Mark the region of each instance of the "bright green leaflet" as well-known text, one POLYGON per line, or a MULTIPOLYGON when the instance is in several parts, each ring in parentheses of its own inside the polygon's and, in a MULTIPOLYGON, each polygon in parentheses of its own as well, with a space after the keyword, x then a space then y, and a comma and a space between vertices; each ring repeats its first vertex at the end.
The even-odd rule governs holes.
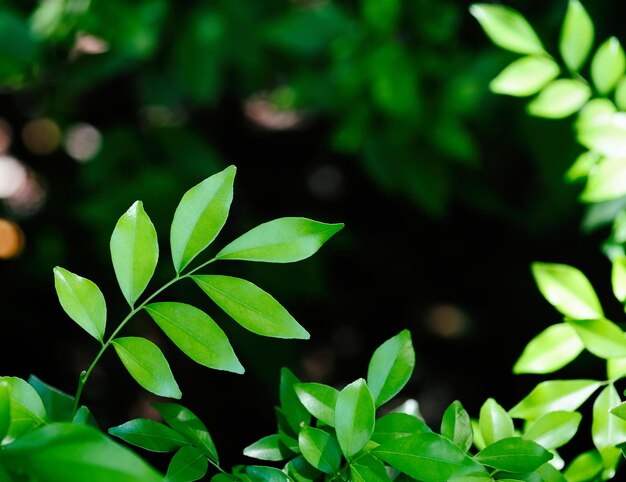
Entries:
POLYGON ((626 257, 618 257, 613 260, 612 267, 612 284, 613 292, 616 298, 621 302, 626 301, 626 257))
POLYGON ((397 335, 388 340, 375 350, 368 367, 367 384, 374 399, 376 407, 379 407, 391 399, 402 389, 409 379, 413 371, 415 363, 415 353, 412 344, 411 335, 408 330, 404 330, 397 335))
POLYGON ((588 351, 601 358, 605 359, 626 357, 626 334, 616 324, 604 319, 596 319, 594 320, 568 320, 568 324, 572 325, 588 351))
POLYGON ((612 36, 602 44, 598 49, 592 60, 591 67, 591 75, 593 82, 597 89, 601 94, 605 94, 611 91, 615 86, 619 79, 623 76, 626 65, 626 60, 623 48, 622 48, 618 39, 612 36))
POLYGON ((522 354, 513 367, 513 372, 517 374, 524 373, 534 373, 541 374, 554 372, 573 361, 584 349, 584 345, 578 336, 574 328, 565 323, 561 323, 550 326, 530 341, 525 348, 522 354))
POLYGON ((572 183, 581 180, 586 179, 590 172, 602 157, 599 153, 592 151, 587 151, 579 155, 572 165, 567 171, 565 176, 566 181, 572 183))
POLYGON ((28 384, 34 388, 38 394, 44 406, 49 421, 53 422, 70 421, 73 416, 72 408, 73 408, 74 399, 65 393, 45 383, 35 376, 31 375, 28 380, 28 384))
POLYGON ((339 394, 335 409, 335 427, 340 447, 345 457, 349 460, 362 449, 369 440, 374 430, 375 420, 375 408, 374 401, 365 380, 359 379, 345 387, 339 394))
POLYGON ((376 419, 374 431, 371 437, 372 441, 382 445, 391 440, 398 438, 405 437, 419 433, 428 432, 432 431, 423 421, 412 415, 397 412, 393 412, 376 419))
POLYGON ((518 472, 523 473, 532 472, 551 459, 552 455, 544 448, 534 442, 517 437, 512 437, 500 440, 492 445, 486 447, 475 456, 475 460, 487 466, 509 472, 518 472))
POLYGON ((180 399, 182 395, 172 373, 168 363, 161 351, 155 344, 146 339, 138 337, 125 337, 113 340, 113 345, 120 359, 130 374, 142 387, 151 392, 161 396, 180 399))
POLYGON ((577 72, 585 62, 593 45, 594 35, 594 26, 589 16, 581 3, 577 0, 570 0, 567 9, 560 36, 559 49, 565 63, 571 72, 577 72))
POLYGON ((585 452, 577 456, 566 469, 564 472, 565 479, 569 482, 584 482, 595 479, 598 474, 603 471, 604 467, 600 454, 595 450, 590 450, 592 451, 585 452))
POLYGON ((453 442, 466 452, 470 449, 473 439, 473 435, 470 417, 459 401, 455 401, 445 410, 441 423, 441 435, 447 438, 453 442))
POLYGON ((432 433, 422 433, 406 437, 395 439, 388 442, 373 450, 375 456, 402 472, 423 482, 439 482, 466 475, 486 473, 484 467, 472 459, 454 443, 439 435, 432 433))
POLYGON ((10 414, 11 416, 9 428, 6 436, 12 439, 18 438, 35 427, 43 424, 47 422, 47 416, 45 408, 41 399, 35 389, 25 381, 16 377, 0 377, 0 383, 6 384, 10 397, 10 414))
POLYGON ((208 461, 202 452, 194 447, 186 446, 179 449, 170 462, 166 475, 165 482, 191 482, 201 479, 206 473, 208 469, 208 461))
POLYGON ((529 103, 527 107, 528 113, 534 116, 553 119, 558 119, 567 117, 578 111, 587 101, 591 95, 591 89, 583 82, 576 79, 558 79, 548 84, 538 95, 538 96, 529 103))
POLYGON ((103 338, 106 324, 106 317, 107 313, 105 299, 100 290, 94 283, 87 279, 70 272, 60 267, 54 267, 55 288, 61 305, 68 316, 92 336, 101 342, 103 338))
MULTIPOLYGON (((581 199, 586 202, 602 202, 617 198, 626 195, 626 188, 624 184, 626 181, 626 159, 622 158, 615 158, 611 159, 605 159, 600 162, 596 169, 594 169, 590 175, 584 190, 581 195, 581 199)), ((616 134, 623 135, 626 131, 620 127, 616 134)))
POLYGON ((227 337, 221 328, 215 323, 211 317, 202 311, 188 304, 172 302, 163 302, 146 305, 145 309, 164 332, 183 352, 196 362, 206 367, 230 371, 236 373, 241 373, 245 371, 234 352, 227 337))
POLYGON ((172 452, 185 445, 190 444, 187 439, 162 423, 147 419, 139 418, 127 422, 123 424, 109 429, 109 433, 121 439, 130 444, 155 452, 172 452))
POLYGON ((618 392, 612 384, 608 384, 595 400, 593 407, 592 436, 593 441, 601 456, 606 468, 613 468, 621 457, 621 451, 614 446, 626 442, 626 422, 609 411, 621 402, 618 392))
POLYGON ((483 405, 480 410, 479 425, 484 442, 488 446, 502 439, 512 437, 514 434, 513 422, 510 415, 493 399, 489 398, 483 405))
POLYGON ((125 298, 131 307, 144 291, 153 275, 158 262, 159 252, 158 241, 155 227, 145 211, 141 201, 136 201, 125 214, 121 216, 114 229, 110 242, 111 257, 118 283, 125 298))
POLYGON ((620 190, 618 185, 610 183, 609 173, 620 174, 620 163, 610 162, 626 155, 626 147, 622 140, 626 132, 626 127, 614 121, 614 115, 607 112, 596 112, 594 118, 584 124, 578 123, 578 141, 584 146, 600 154, 608 157, 610 159, 599 159, 588 173, 589 181, 595 178, 593 187, 586 186, 581 196, 582 201, 596 202, 593 200, 598 198, 598 202, 611 199, 619 196, 620 190))
POLYGON ((315 383, 301 383, 294 386, 295 391, 302 405, 307 409, 309 413, 322 422, 330 426, 334 426, 335 422, 335 406, 339 392, 334 388, 326 385, 315 383))
POLYGON ((311 427, 304 427, 300 432, 298 440, 300 450, 305 459, 315 468, 327 474, 332 474, 337 472, 340 468, 341 456, 341 451, 336 439, 323 430, 311 427))
POLYGON ((547 84, 558 76, 560 72, 559 65, 549 58, 544 56, 528 56, 517 60, 509 65, 495 78, 490 82, 489 86, 491 91, 497 94, 509 95, 519 97, 529 96, 537 93, 547 84))
POLYGON ((301 381, 287 368, 283 367, 281 370, 280 387, 279 391, 281 407, 288 424, 295 433, 298 433, 302 424, 307 425, 310 423, 311 417, 307 409, 301 402, 296 392, 295 388, 301 381))
POLYGON ((249 457, 261 460, 272 461, 280 461, 285 459, 294 455, 294 452, 288 449, 283 440, 284 436, 280 434, 274 434, 262 438, 256 442, 250 445, 243 450, 243 454, 249 457))
POLYGON ((334 224, 328 224, 304 218, 289 217, 287 218, 280 218, 257 226, 226 246, 216 255, 216 259, 224 259, 281 263, 288 263, 303 260, 315 254, 325 242, 344 227, 342 223, 334 224))
POLYGON ((615 102, 621 111, 626 110, 626 77, 622 77, 619 81, 616 87, 615 92, 615 102))
POLYGON ((127 482, 162 482, 164 478, 131 451, 115 443, 99 431, 89 426, 65 423, 59 423, 46 425, 23 436, 13 443, 4 447, 3 460, 5 467, 11 471, 26 473, 35 480, 49 481, 56 480, 67 482, 84 482, 85 480, 127 482))
POLYGON ((542 44, 533 29, 523 16, 516 10, 501 5, 479 4, 473 4, 470 8, 470 13, 478 20, 480 24, 494 44, 511 51, 523 54, 541 54, 545 53, 542 44))
POLYGON ((534 262, 532 266, 532 272, 539 289, 547 301, 568 318, 582 320, 599 318, 603 317, 603 312, 597 296, 590 283, 583 273, 571 266, 560 264, 534 262))
POLYGON ((0 383, 0 446, 2 441, 8 432, 10 426, 11 420, 11 413, 10 409, 11 401, 10 396, 9 385, 7 381, 3 380, 0 383))
POLYGON ((217 275, 200 275, 192 278, 204 292, 221 308, 238 323, 249 331, 264 336, 282 338, 308 339, 310 335, 272 296, 249 281, 233 277, 217 275))
POLYGON ((566 444, 576 433, 582 417, 578 412, 556 411, 546 414, 535 421, 528 427, 524 434, 524 438, 535 442, 549 450, 558 448, 566 444))
POLYGON ((558 380, 543 382, 539 384, 521 401, 508 412, 512 417, 530 420, 536 419, 547 413, 559 410, 568 411, 574 411, 588 399, 600 386, 600 382, 593 380, 558 380))
POLYGON ((236 169, 233 165, 208 178, 185 193, 175 212, 173 221, 171 226, 170 239, 173 263, 177 273, 181 272, 197 255, 210 245, 217 236, 226 222, 233 196, 233 186, 236 169))
POLYGON ((626 358, 618 358, 612 359, 607 360, 607 379, 618 379, 626 376, 626 358))
POLYGON ((383 463, 371 455, 365 455, 350 465, 350 471, 353 482, 389 482, 391 481, 383 463))

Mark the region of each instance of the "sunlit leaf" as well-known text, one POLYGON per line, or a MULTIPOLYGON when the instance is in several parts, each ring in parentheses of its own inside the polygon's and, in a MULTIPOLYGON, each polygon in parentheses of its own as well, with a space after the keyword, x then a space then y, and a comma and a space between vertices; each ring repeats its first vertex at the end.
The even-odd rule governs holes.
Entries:
POLYGON ((281 434, 273 434, 264 437, 246 447, 243 451, 243 454, 249 457, 261 460, 272 461, 279 461, 284 460, 293 456, 294 452, 290 450, 284 442, 284 436, 281 434))
POLYGON ((616 298, 621 302, 626 301, 626 257, 618 257, 613 260, 612 265, 612 286, 613 292, 616 298))
POLYGON ((379 418, 375 421, 375 428, 370 440, 382 445, 391 440, 409 436, 425 432, 431 432, 431 429, 421 420, 415 416, 404 413, 399 413, 391 412, 379 418))
POLYGON ((360 379, 345 387, 339 394, 335 409, 335 427, 339 444, 344 455, 349 460, 362 449, 370 439, 374 430, 375 420, 375 411, 374 400, 364 379, 360 379))
POLYGON ((626 111, 626 77, 622 77, 618 82, 616 86, 615 93, 615 102, 618 107, 621 111, 626 111))
POLYGON ((594 36, 594 27, 591 19, 582 4, 577 0, 570 0, 567 9, 560 36, 559 49, 565 63, 572 72, 577 72, 584 63, 588 56, 593 44, 594 36))
POLYGON ((602 158, 600 154, 594 151, 586 151, 578 156, 571 167, 567 171, 565 175, 566 181, 573 182, 586 178, 592 170, 602 158))
POLYGON ((87 279, 70 272, 60 267, 54 267, 55 287, 61 305, 68 316, 92 336, 101 342, 103 338, 105 329, 107 313, 105 299, 100 290, 94 283, 87 279))
POLYGON ((592 60, 591 67, 591 75, 595 86, 601 94, 605 94, 611 91, 615 86, 619 79, 623 76, 626 65, 626 58, 618 38, 612 37, 607 40, 599 47, 592 60))
POLYGON ((554 61, 547 57, 543 56, 528 56, 517 60, 510 64, 491 81, 489 85, 491 91, 495 93, 521 97, 529 96, 538 92, 547 84, 558 76, 560 72, 560 68, 554 61))
POLYGON ((592 450, 583 453, 577 456, 566 469, 563 474, 568 482, 585 482, 593 480, 603 471, 604 467, 601 456, 597 450, 592 450))
POLYGON ((568 320, 567 323, 574 327, 578 335, 584 344, 586 349, 595 355, 604 359, 626 357, 626 334, 615 324, 605 319, 596 319, 594 320, 568 320))
POLYGON ((626 358, 616 358, 607 360, 607 379, 618 379, 626 376, 626 358))
POLYGON ((322 422, 330 426, 334 426, 335 422, 335 406, 339 392, 334 388, 326 385, 315 383, 301 383, 294 386, 295 391, 302 405, 307 409, 309 413, 322 422))
POLYGON ((484 442, 488 446, 502 439, 512 437, 514 434, 513 422, 510 415, 493 399, 489 398, 483 405, 480 410, 479 425, 484 442))
POLYGON ((551 454, 537 443, 517 437, 513 437, 500 440, 493 444, 486 447, 475 456, 475 460, 487 466, 500 470, 511 472, 527 473, 533 471, 552 458, 551 454))
POLYGON ((592 435, 593 443, 598 450, 602 458, 605 468, 613 468, 621 457, 621 451, 615 446, 626 442, 626 421, 610 412, 615 407, 620 404, 621 400, 617 391, 613 385, 609 384, 598 396, 595 401, 593 406, 592 435))
POLYGON ((192 482, 201 479, 206 473, 208 469, 208 462, 206 457, 201 451, 194 447, 188 446, 184 446, 178 450, 170 462, 165 478, 165 482, 192 482))
POLYGON ((165 425, 153 420, 139 418, 127 422, 121 425, 110 428, 108 432, 130 444, 155 452, 172 452, 185 445, 189 445, 189 441, 184 437, 165 425))
POLYGON ((555 449, 567 443, 576 433, 582 417, 580 413, 576 412, 556 411, 546 414, 533 422, 527 429, 524 434, 524 438, 535 442, 541 445, 548 450, 555 449))
MULTIPOLYGON (((585 202, 602 202, 621 197, 626 195, 626 157, 622 158, 603 159, 590 174, 585 189, 581 195, 581 199, 585 202)), ((622 140, 626 141, 626 137, 622 140)))
POLYGON ((153 275, 158 261, 159 251, 157 235, 154 226, 145 211, 141 201, 137 201, 129 209, 117 222, 110 241, 111 256, 118 283, 127 302, 132 306, 144 291, 153 275))
POLYGON ((441 427, 441 435, 456 443, 463 451, 468 451, 472 444, 473 439, 473 435, 470 417, 459 401, 454 401, 446 410, 442 418, 441 427))
POLYGON ((113 340, 113 345, 120 359, 132 377, 145 389, 157 395, 179 399, 182 395, 172 373, 168 363, 160 349, 153 343, 141 337, 125 337, 113 340))
POLYGON ((528 104, 527 109, 530 114, 534 116, 546 118, 557 119, 567 117, 578 111, 587 101, 591 95, 591 90, 586 84, 579 80, 575 79, 559 79, 550 83, 541 91, 537 97, 528 104))
POLYGON ((16 377, 0 377, 0 383, 2 383, 7 387, 10 398, 10 424, 5 438, 12 440, 22 436, 25 433, 40 425, 46 423, 47 419, 46 411, 42 401, 35 389, 25 381, 16 377))
POLYGON ((323 430, 311 427, 304 427, 299 434, 299 444, 300 450, 305 459, 314 467, 322 472, 329 474, 337 472, 340 468, 341 456, 341 451, 336 439, 323 430))

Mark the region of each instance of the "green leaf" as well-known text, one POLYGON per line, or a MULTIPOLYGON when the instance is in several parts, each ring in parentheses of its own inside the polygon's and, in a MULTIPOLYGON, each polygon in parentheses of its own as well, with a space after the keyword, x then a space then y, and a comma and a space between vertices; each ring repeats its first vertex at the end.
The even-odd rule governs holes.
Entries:
POLYGON ((621 111, 626 111, 626 77, 622 77, 618 82, 615 91, 615 102, 620 110, 621 111))
POLYGON ((217 463, 219 460, 217 452, 211 436, 203 422, 190 410, 181 405, 173 403, 154 403, 153 405, 168 425, 180 434, 187 438, 195 447, 199 449, 208 457, 217 463))
POLYGON ((71 423, 83 425, 88 425, 95 428, 99 428, 97 423, 94 417, 90 411, 85 405, 79 407, 74 416, 71 423))
POLYGON ((243 454, 249 457, 261 460, 272 461, 281 461, 293 456, 294 452, 288 448, 284 441, 284 435, 278 434, 273 434, 262 438, 256 442, 250 445, 243 450, 243 454))
POLYGON ((565 176, 566 181, 571 183, 586 178, 592 170, 598 163, 602 157, 600 154, 594 151, 586 151, 579 155, 572 165, 567 171, 565 176))
POLYGON ((573 326, 588 351, 599 357, 604 359, 626 357, 626 334, 615 324, 605 319, 596 319, 594 320, 567 320, 567 323, 573 326))
POLYGON ((566 411, 574 411, 582 405, 597 389, 602 384, 594 380, 555 380, 540 383, 521 401, 508 412, 512 417, 530 420, 534 420, 548 413, 559 410, 566 411))
POLYGON ((284 367, 281 370, 280 388, 279 390, 281 407, 287 422, 296 435, 302 426, 309 424, 311 419, 309 412, 301 402, 294 387, 300 384, 300 381, 288 368, 284 367))
POLYGON ((304 218, 288 217, 277 219, 260 225, 247 232, 226 246, 216 255, 217 259, 239 260, 278 263, 287 263, 299 261, 308 258, 318 251, 324 243, 345 226, 341 223, 335 224, 323 223, 304 218))
POLYGON ((16 377, 0 377, 0 383, 6 386, 10 395, 10 410, 11 419, 6 438, 12 440, 21 437, 25 433, 40 425, 46 423, 47 419, 47 415, 42 401, 35 389, 25 381, 16 377))
POLYGON ((349 460, 362 449, 370 439, 374 430, 375 420, 375 408, 374 401, 365 380, 360 379, 345 387, 339 394, 335 409, 335 427, 339 444, 344 455, 349 460))
POLYGON ((246 474, 250 476, 253 482, 290 482, 288 476, 283 472, 277 469, 272 467, 258 466, 247 466, 246 469, 246 474))
POLYGON ((375 421, 375 428, 370 440, 381 445, 391 440, 416 434, 426 432, 431 432, 431 429, 421 420, 415 416, 404 413, 392 412, 381 417, 375 421))
POLYGON ((151 303, 144 308, 148 313, 171 340, 187 355, 196 362, 206 367, 229 371, 236 373, 241 373, 245 371, 234 352, 229 340, 221 328, 215 323, 211 317, 202 311, 188 304, 172 302, 151 303))
POLYGON ((564 445, 576 434, 579 425, 582 418, 581 414, 577 412, 555 411, 546 414, 532 423, 524 433, 524 438, 535 442, 541 445, 548 450, 555 449, 564 445))
POLYGON ((615 296, 620 302, 624 303, 626 300, 626 257, 622 256, 614 259, 612 263, 612 284, 613 292, 615 296))
POLYGON ((470 449, 473 439, 473 435, 470 417, 462 405, 460 401, 454 401, 446 410, 443 416, 441 424, 441 435, 447 438, 453 442, 466 452, 470 449))
POLYGON ((486 447, 486 443, 483 439, 478 420, 476 419, 470 419, 472 428, 473 440, 473 444, 478 450, 482 450, 486 447))
POLYGON ((408 330, 404 330, 384 343, 374 352, 368 367, 367 383, 375 402, 376 407, 379 407, 394 397, 404 386, 408 381, 413 371, 415 364, 415 354, 411 339, 411 335, 408 330))
POLYGON ((479 425, 484 442, 488 446, 502 439, 512 437, 514 434, 513 422, 510 415, 493 399, 489 398, 483 405, 480 410, 479 425))
POLYGON ((330 426, 334 426, 335 422, 335 406, 339 392, 335 388, 325 385, 317 383, 301 383, 295 385, 294 388, 299 400, 309 413, 322 422, 330 426))
POLYGON ((564 315, 575 320, 584 320, 604 317, 600 303, 592 286, 584 274, 574 267, 562 264, 533 262, 531 267, 534 278, 545 299, 564 315))
POLYGON ((611 359, 607 360, 607 379, 618 379, 623 378, 626 374, 626 358, 617 358, 615 359, 611 359))
POLYGON ((233 185, 236 172, 235 166, 230 166, 224 170, 208 178, 186 192, 176 210, 171 227, 170 238, 173 262, 178 274, 201 252, 208 247, 217 236, 226 222, 233 196, 233 185))
POLYGON ((359 458, 350 465, 350 472, 353 482, 392 482, 383 463, 371 455, 366 455, 359 458))
POLYGON ((169 464, 165 479, 165 482, 191 482, 201 479, 206 473, 208 469, 208 463, 207 459, 203 453, 195 447, 186 446, 179 449, 174 456, 169 464))
POLYGON ((517 11, 511 8, 500 5, 480 4, 473 4, 470 8, 470 12, 478 21, 492 42, 500 47, 517 53, 526 54, 541 54, 545 52, 541 43, 534 30, 522 15, 517 11))
POLYGON ((45 383, 32 374, 28 379, 28 383, 35 389, 43 403, 49 421, 54 422, 71 421, 73 417, 73 412, 74 398, 52 386, 45 383))
POLYGON ((308 339, 310 335, 272 296, 249 281, 233 277, 217 275, 202 275, 192 277, 201 289, 221 308, 238 323, 249 331, 264 336, 282 338, 308 339))
POLYGON ((510 64, 491 81, 489 85, 491 91, 495 93, 520 97, 530 96, 538 92, 547 84, 558 76, 560 72, 560 68, 554 61, 547 57, 543 56, 528 56, 517 60, 510 64))
POLYGON ((493 444, 488 446, 477 454, 474 458, 480 463, 493 468, 509 472, 517 472, 524 473, 533 471, 551 459, 552 455, 545 449, 535 442, 517 437, 513 437, 500 440, 493 444))
POLYGON ((299 455, 290 461, 285 468, 292 480, 296 482, 311 482, 319 477, 320 472, 309 464, 303 456, 299 455))
POLYGON ((10 408, 11 402, 9 387, 9 383, 5 380, 0 380, 0 445, 2 445, 2 441, 7 434, 11 423, 11 412, 10 408))
POLYGON ((113 345, 120 359, 132 377, 145 389, 157 395, 179 399, 182 395, 172 373, 168 363, 161 351, 155 344, 146 339, 138 337, 126 337, 113 340, 113 345))
POLYGON ((536 474, 541 477, 541 482, 568 482, 557 468, 550 463, 544 464, 535 471, 536 474))
POLYGON ((597 450, 592 450, 583 453, 577 456, 566 469, 563 474, 568 482, 587 482, 593 480, 602 472, 604 468, 601 456, 597 450))
MULTIPOLYGON (((594 203, 606 201, 618 198, 626 195, 626 158, 614 158, 612 159, 603 159, 590 173, 589 178, 584 190, 581 195, 582 202, 594 203)), ((619 140, 622 142, 626 137, 619 140)))
POLYGON ((527 109, 528 113, 534 116, 552 119, 558 119, 567 117, 578 111, 587 101, 591 95, 591 90, 586 84, 579 80, 573 79, 558 79, 548 84, 539 94, 539 95, 528 104, 527 109))
POLYGON ((150 451, 159 452, 172 452, 185 445, 189 445, 189 441, 184 437, 165 425, 153 420, 139 418, 127 422, 121 425, 109 429, 108 432, 130 444, 137 446, 150 451))
POLYGON ((606 94, 614 88, 619 79, 623 76, 626 65, 626 60, 624 52, 618 39, 614 37, 609 37, 598 49, 592 60, 591 67, 591 75, 593 82, 597 89, 601 94, 606 94))
POLYGON ((305 459, 315 468, 327 474, 332 474, 338 471, 340 467, 341 457, 341 451, 336 439, 323 430, 311 427, 304 427, 300 432, 298 440, 300 450, 305 459))
POLYGON ((535 373, 540 374, 551 373, 565 366, 575 359, 584 350, 584 345, 573 328, 569 325, 565 323, 561 323, 550 326, 530 341, 525 348, 522 354, 513 367, 513 372, 517 374, 528 373, 535 373))
POLYGON ((626 402, 622 402, 617 405, 611 408, 609 412, 623 420, 626 420, 626 402))
POLYGON ((438 482, 472 474, 486 474, 484 467, 472 459, 454 443, 443 437, 434 433, 423 433, 392 440, 376 448, 372 452, 376 457, 402 472, 414 478, 424 482, 438 482))
POLYGON ((21 437, 13 443, 3 447, 3 462, 6 468, 19 473, 27 473, 31 480, 46 481, 83 482, 87 480, 98 481, 133 482, 162 482, 164 478, 131 451, 115 443, 99 431, 89 426, 66 423, 56 423, 43 426, 21 437))
POLYGON ((69 317, 96 339, 102 342, 106 324, 106 315, 107 313, 105 299, 100 290, 94 283, 87 279, 72 273, 60 267, 54 267, 55 287, 61 305, 69 317))
POLYGON ((577 0, 570 0, 567 9, 560 36, 559 49, 565 63, 571 72, 576 72, 582 67, 588 56, 592 47, 594 38, 594 27, 591 19, 582 4, 577 0))
POLYGON ((153 275, 158 261, 159 253, 158 241, 155 227, 145 211, 141 201, 136 201, 118 221, 113 232, 110 242, 111 256, 117 280, 123 294, 129 305, 134 306, 135 301, 141 296, 153 275))
POLYGON ((609 384, 598 396, 595 401, 593 406, 592 435, 593 443, 598 450, 604 463, 605 468, 612 469, 620 457, 621 451, 614 446, 626 442, 626 421, 611 413, 611 410, 621 403, 619 395, 613 384, 609 384))

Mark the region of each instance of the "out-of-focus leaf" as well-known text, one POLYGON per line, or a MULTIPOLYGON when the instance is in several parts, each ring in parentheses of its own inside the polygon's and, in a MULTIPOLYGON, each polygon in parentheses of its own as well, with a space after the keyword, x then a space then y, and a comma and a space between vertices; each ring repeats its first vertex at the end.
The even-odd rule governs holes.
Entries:
POLYGON ((5 380, 1 380, 0 383, 0 446, 2 441, 8 432, 11 422, 11 413, 10 408, 11 402, 8 382, 5 380))
POLYGON ((612 265, 612 284, 613 292, 616 298, 621 302, 626 301, 626 257, 620 257, 613 260, 612 265))
POLYGON ((594 320, 568 320, 567 323, 574 327, 578 335, 584 344, 586 349, 595 355, 604 359, 626 357, 626 334, 615 324, 605 319, 596 319, 594 320))
POLYGON ((593 44, 594 36, 594 27, 591 19, 582 4, 577 0, 570 0, 567 9, 560 36, 559 49, 566 65, 573 72, 577 72, 584 63, 588 56, 593 44))
POLYGON ((597 450, 591 450, 578 455, 564 471, 564 476, 568 482, 584 482, 594 480, 604 469, 602 458, 597 450))
POLYGON ((550 83, 541 91, 537 97, 528 104, 527 109, 530 114, 534 116, 555 119, 567 117, 578 111, 587 101, 591 95, 591 90, 586 84, 579 80, 575 79, 559 79, 550 83))
POLYGON ((626 65, 626 59, 623 48, 617 38, 611 37, 602 44, 598 49, 592 60, 591 67, 591 75, 595 86, 601 94, 605 94, 611 91, 615 86, 619 79, 623 76, 626 65))
POLYGON ((585 189, 581 195, 581 199, 585 202, 602 202, 621 197, 626 195, 626 158, 615 158, 611 159, 604 159, 599 164, 590 174, 585 189))
POLYGON ((36 390, 44 405, 49 421, 54 422, 70 421, 73 416, 73 410, 74 398, 59 390, 45 383, 36 376, 32 375, 28 378, 28 383, 36 390))
POLYGON ((495 93, 521 97, 529 96, 538 92, 547 84, 558 76, 560 72, 560 68, 554 61, 547 57, 543 56, 528 56, 515 61, 509 65, 495 78, 489 84, 491 91, 495 93))
POLYGON ((598 395, 593 406, 592 435, 593 443, 598 450, 602 458, 605 468, 609 469, 613 469, 621 457, 621 451, 615 446, 626 442, 626 421, 611 413, 611 410, 621 402, 618 392, 611 383, 598 395))
POLYGON ((618 82, 616 86, 615 93, 615 102, 618 107, 621 111, 626 111, 626 77, 622 77, 618 82))
POLYGON ((569 182, 574 182, 586 178, 594 167, 595 167, 602 157, 599 153, 592 151, 586 151, 578 156, 571 167, 568 170, 565 175, 565 179, 569 182))

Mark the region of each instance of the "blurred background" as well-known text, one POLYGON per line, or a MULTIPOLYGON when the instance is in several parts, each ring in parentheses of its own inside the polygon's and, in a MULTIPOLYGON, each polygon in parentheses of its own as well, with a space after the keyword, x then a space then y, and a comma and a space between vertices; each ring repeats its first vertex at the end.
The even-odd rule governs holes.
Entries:
MULTIPOLYGON (((152 289, 174 275, 169 259, 169 224, 180 197, 187 189, 231 163, 238 167, 231 218, 209 254, 257 224, 281 216, 304 216, 327 222, 346 222, 346 228, 310 260, 293 265, 223 264, 212 269, 249 279, 276 297, 312 333, 310 342, 268 340, 247 334, 226 317, 192 285, 176 286, 160 299, 191 302, 209 312, 227 332, 247 372, 243 377, 200 368, 184 356, 144 317, 138 316, 129 329, 157 341, 165 352, 184 394, 183 403, 205 420, 226 465, 244 462, 242 447, 275 430, 273 416, 280 366, 289 366, 301 379, 340 386, 366 374, 368 360, 375 347, 405 327, 411 330, 417 354, 417 370, 403 396, 417 399, 427 422, 436 427, 447 404, 459 398, 474 417, 486 398, 493 395, 508 410, 541 378, 511 376, 511 367, 531 337, 560 318, 536 291, 528 267, 532 260, 570 263, 582 269, 596 287, 610 319, 621 323, 623 312, 610 293, 610 265, 597 248, 608 232, 580 230, 583 211, 577 200, 579 188, 565 184, 562 176, 581 149, 574 141, 570 122, 528 118, 520 101, 489 94, 487 82, 516 57, 491 46, 467 11, 470 2, 455 0, 329 0, 176 2, 172 0, 41 0, 0 0, 0 366, 3 374, 26 377, 31 373, 73 394, 79 372, 87 367, 99 346, 64 314, 54 292, 52 269, 57 264, 97 282, 107 298, 110 329, 128 313, 115 279, 109 256, 109 236, 118 218, 137 198, 142 200, 158 231, 162 258, 152 289)), ((152 396, 138 388, 112 353, 107 353, 87 385, 84 398, 104 428, 138 416, 151 416, 152 396)), ((527 16, 550 51, 555 51, 566 0, 507 2, 527 16)), ((586 4, 595 22, 598 40, 622 33, 625 6, 606 0, 586 4)), ((600 365, 584 356, 564 376, 603 376, 600 365)))

